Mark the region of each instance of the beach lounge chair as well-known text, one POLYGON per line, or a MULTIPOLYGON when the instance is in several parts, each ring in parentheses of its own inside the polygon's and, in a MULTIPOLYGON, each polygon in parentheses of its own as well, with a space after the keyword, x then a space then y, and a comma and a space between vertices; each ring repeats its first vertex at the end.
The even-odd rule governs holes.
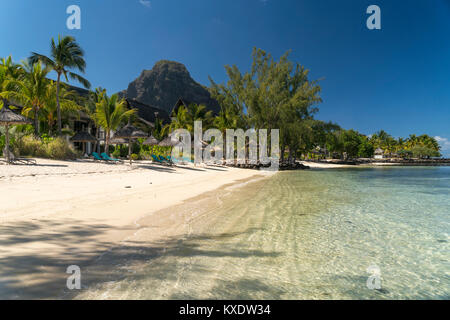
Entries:
POLYGON ((101 155, 103 159, 103 160, 108 161, 109 161, 113 162, 118 163, 118 162, 123 163, 123 160, 119 159, 112 158, 105 153, 102 153, 101 155))
POLYGON ((154 162, 161 164, 170 165, 172 164, 168 162, 155 155, 151 155, 154 162))
POLYGON ((28 158, 24 158, 16 157, 11 151, 6 148, 3 151, 3 153, 6 157, 6 152, 9 152, 9 155, 10 163, 15 164, 23 164, 32 165, 36 165, 36 160, 34 159, 28 158))
POLYGON ((97 154, 99 153, 94 152, 92 152, 92 155, 94 159, 94 161, 106 161, 97 154))
POLYGON ((153 161, 157 163, 163 163, 158 157, 152 154, 151 156, 153 161))
POLYGON ((167 158, 163 156, 159 156, 159 157, 163 162, 167 162, 167 163, 172 165, 173 163, 173 162, 170 156, 167 157, 167 158))
POLYGON ((182 157, 178 159, 175 159, 170 156, 167 156, 167 159, 173 163, 177 163, 177 164, 179 163, 184 165, 188 163, 193 163, 193 160, 192 160, 187 157, 182 157))

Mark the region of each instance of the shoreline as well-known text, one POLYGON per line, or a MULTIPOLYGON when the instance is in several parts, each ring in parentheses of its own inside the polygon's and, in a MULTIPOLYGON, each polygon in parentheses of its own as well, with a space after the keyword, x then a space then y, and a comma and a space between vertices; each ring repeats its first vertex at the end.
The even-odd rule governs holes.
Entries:
MULTIPOLYGON (((409 209, 410 193, 405 191, 401 181, 405 175, 403 168, 388 170, 315 170, 293 173, 282 172, 266 180, 251 179, 247 184, 237 183, 217 189, 156 213, 162 220, 152 215, 140 220, 141 229, 121 245, 108 252, 85 270, 86 290, 67 293, 66 299, 139 300, 253 299, 346 299, 362 297, 370 299, 411 297, 410 293, 402 290, 409 282, 402 269, 403 265, 422 260, 426 257, 433 258, 422 273, 422 266, 415 264, 414 274, 423 275, 437 267, 441 268, 444 257, 439 254, 446 244, 446 234, 434 229, 435 224, 423 212, 428 212, 429 204, 435 201, 422 194, 425 186, 419 183, 413 194, 426 202, 416 204, 412 215, 409 209), (382 292, 371 292, 366 289, 365 277, 368 265, 389 261, 381 265, 383 269, 396 270, 386 276, 382 292), (403 225, 404 218, 416 220, 426 231, 426 237, 409 236, 418 224, 403 225), (415 239, 414 243, 432 249, 421 252, 419 258, 414 246, 405 248, 404 241, 406 235, 415 239), (383 234, 396 231, 387 248, 383 234), (380 226, 375 232, 367 232, 367 225, 380 226), (402 262, 398 264, 390 258, 397 253, 402 262), (392 201, 385 207, 381 206, 386 200, 392 201), (394 207, 396 215, 389 214, 394 207), (393 186, 387 194, 386 187, 393 186)), ((429 178, 430 170, 407 169, 413 179, 422 174, 429 178)), ((430 283, 422 282, 420 286, 431 294, 430 283)), ((423 297, 420 289, 413 292, 412 297, 423 297)))
MULTIPOLYGON (((86 290, 74 291, 66 290, 61 299, 85 300, 96 299, 123 299, 109 293, 109 287, 140 273, 146 264, 157 265, 165 270, 170 266, 165 267, 161 260, 187 242, 205 237, 217 226, 223 224, 223 210, 234 206, 234 199, 243 195, 249 200, 257 194, 265 180, 273 174, 264 174, 251 177, 223 185, 215 189, 185 200, 180 203, 146 215, 136 221, 139 228, 125 239, 118 245, 103 253, 90 264, 85 270, 85 276, 86 290)), ((163 295, 156 299, 164 299, 163 295)))
POLYGON ((83 163, 83 169, 78 168, 77 162, 51 161, 38 159, 39 166, 33 169, 28 176, 23 176, 22 170, 30 170, 31 166, 10 166, 0 172, 0 187, 3 191, 0 196, 2 207, 0 211, 0 297, 6 299, 28 298, 33 299, 39 298, 50 299, 60 296, 64 290, 68 274, 64 273, 69 265, 78 265, 82 268, 121 243, 141 229, 140 221, 150 216, 156 223, 162 218, 152 215, 156 212, 175 206, 227 185, 236 185, 268 174, 260 171, 221 167, 167 167, 145 163, 136 163, 131 170, 128 166, 100 164, 96 163, 89 164, 83 163))
MULTIPOLYGON (((272 172, 226 167, 199 167, 189 166, 167 167, 146 162, 138 162, 133 165, 113 165, 83 161, 55 161, 38 159, 38 166, 0 166, 0 202, 2 206, 0 210, 0 299, 84 299, 93 292, 71 292, 66 289, 67 266, 78 265, 82 271, 82 290, 86 282, 94 284, 94 294, 103 291, 96 288, 95 284, 106 285, 119 275, 126 277, 128 272, 135 272, 134 267, 129 268, 128 261, 144 262, 160 256, 200 230, 209 230, 206 226, 216 220, 215 213, 229 195, 246 193, 248 201, 257 195, 261 180, 276 174, 272 172), (252 183, 250 188, 242 187, 252 183)), ((303 162, 313 169, 358 168, 373 168, 377 165, 346 165, 303 162)))
POLYGON ((388 167, 393 166, 400 167, 398 166, 413 167, 435 167, 450 166, 450 164, 445 163, 441 164, 437 163, 436 164, 432 163, 417 163, 385 162, 375 162, 355 164, 341 164, 329 162, 300 161, 301 164, 307 166, 311 169, 327 169, 350 168, 367 168, 388 167))

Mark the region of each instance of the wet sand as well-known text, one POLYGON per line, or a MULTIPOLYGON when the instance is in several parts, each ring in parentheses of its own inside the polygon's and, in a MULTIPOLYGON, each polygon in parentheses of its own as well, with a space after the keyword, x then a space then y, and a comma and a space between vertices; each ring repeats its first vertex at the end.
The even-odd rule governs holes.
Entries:
POLYGON ((127 165, 112 165, 96 163, 38 160, 38 166, 0 166, 0 299, 49 299, 61 297, 65 293, 67 275, 66 268, 70 265, 79 265, 82 269, 133 235, 142 228, 139 221, 144 217, 151 217, 153 224, 162 225, 162 229, 176 236, 176 230, 169 229, 174 218, 152 214, 228 184, 258 176, 259 171, 219 167, 168 167, 145 162, 137 163, 131 167, 127 165))

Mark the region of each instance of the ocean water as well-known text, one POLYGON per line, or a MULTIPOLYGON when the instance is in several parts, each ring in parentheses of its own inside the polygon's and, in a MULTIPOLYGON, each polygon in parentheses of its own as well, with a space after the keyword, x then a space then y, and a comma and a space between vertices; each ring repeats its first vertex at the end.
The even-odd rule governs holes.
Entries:
POLYGON ((450 167, 383 167, 285 172, 240 186, 228 187, 169 210, 175 225, 180 218, 185 220, 176 227, 177 232, 155 242, 144 242, 159 225, 150 225, 139 233, 134 240, 111 254, 99 268, 100 272, 91 272, 91 281, 77 298, 122 299, 450 299, 450 167), (95 275, 108 273, 107 279, 100 281, 95 275))

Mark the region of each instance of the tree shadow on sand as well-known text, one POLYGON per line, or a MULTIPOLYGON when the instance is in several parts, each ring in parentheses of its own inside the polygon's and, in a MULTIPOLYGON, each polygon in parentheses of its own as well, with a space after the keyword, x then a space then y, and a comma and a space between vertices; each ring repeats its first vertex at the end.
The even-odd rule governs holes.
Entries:
MULTIPOLYGON (((222 240, 228 238, 238 237, 246 233, 252 233, 255 229, 249 229, 243 232, 214 234, 199 234, 186 237, 182 236, 168 237, 152 242, 125 242, 119 246, 112 243, 95 241, 94 237, 113 228, 105 224, 89 225, 83 225, 79 220, 79 225, 72 219, 69 225, 65 222, 44 221, 11 224, 0 226, 0 252, 16 247, 31 246, 38 243, 49 247, 48 253, 52 253, 52 247, 64 253, 56 255, 34 252, 30 250, 12 254, 0 259, 0 299, 51 299, 58 298, 69 299, 75 297, 80 291, 69 291, 66 287, 67 277, 71 276, 65 273, 69 265, 76 265, 81 267, 83 288, 89 288, 112 280, 116 281, 129 275, 123 273, 119 266, 145 264, 156 261, 150 265, 153 269, 150 275, 146 274, 141 277, 152 277, 156 280, 169 278, 176 275, 177 265, 166 265, 161 257, 173 257, 181 259, 187 257, 204 257, 215 258, 228 257, 238 259, 244 259, 252 257, 278 257, 281 253, 230 247, 217 249, 211 249, 203 245, 205 242, 222 240), (81 244, 93 243, 92 249, 81 250, 81 244)), ((195 272, 209 272, 200 267, 195 272)), ((121 232, 127 229, 116 229, 121 232)), ((138 280, 138 276, 133 276, 138 280)))
MULTIPOLYGON (((102 286, 107 283, 119 284, 125 288, 128 283, 140 283, 140 287, 153 287, 153 285, 146 285, 150 282, 163 283, 175 283, 179 274, 186 266, 184 262, 196 258, 201 261, 205 259, 211 259, 230 258, 238 263, 244 259, 257 257, 262 258, 276 258, 282 254, 278 252, 270 252, 259 250, 249 250, 232 246, 216 248, 210 248, 205 244, 241 236, 245 234, 255 232, 253 228, 241 232, 214 234, 201 234, 190 236, 186 239, 179 237, 170 237, 154 242, 148 243, 144 246, 132 242, 120 247, 115 248, 103 256, 86 270, 85 285, 90 289, 102 291, 102 286), (136 273, 132 269, 141 271, 136 273), (125 284, 121 280, 127 280, 125 284)), ((189 268, 189 273, 192 277, 203 276, 214 271, 201 264, 191 264, 189 268)), ((65 298, 73 298, 78 294, 71 291, 65 298)), ((135 299, 138 297, 134 295, 129 298, 135 299)))

